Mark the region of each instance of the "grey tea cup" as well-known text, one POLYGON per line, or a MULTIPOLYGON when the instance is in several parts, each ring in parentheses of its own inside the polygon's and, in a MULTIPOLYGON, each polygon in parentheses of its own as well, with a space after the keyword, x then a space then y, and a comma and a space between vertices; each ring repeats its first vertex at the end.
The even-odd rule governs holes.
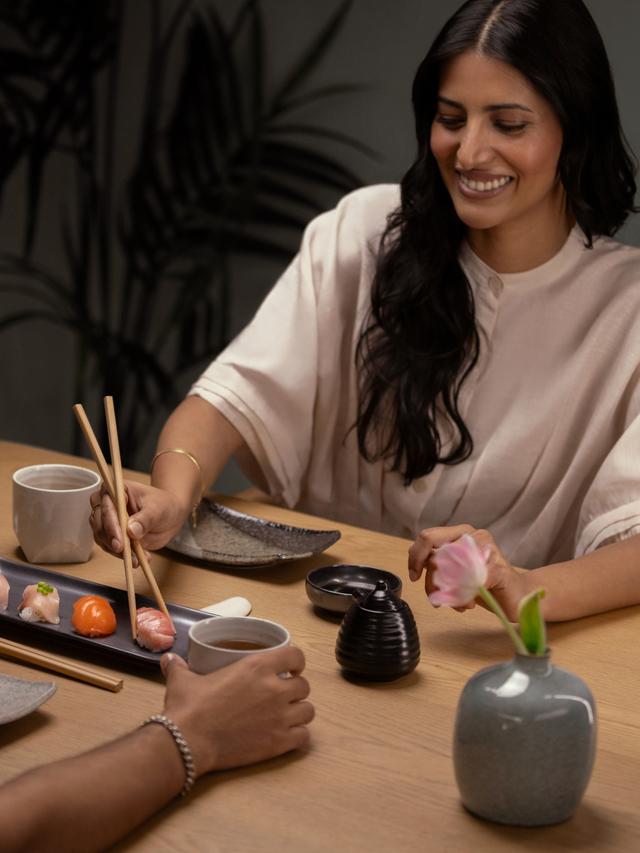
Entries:
POLYGON ((63 464, 40 464, 21 468, 13 474, 13 526, 18 541, 27 560, 33 563, 70 563, 85 562, 90 558, 94 543, 92 530, 89 522, 90 510, 89 496, 100 487, 101 479, 97 472, 78 466, 63 464))

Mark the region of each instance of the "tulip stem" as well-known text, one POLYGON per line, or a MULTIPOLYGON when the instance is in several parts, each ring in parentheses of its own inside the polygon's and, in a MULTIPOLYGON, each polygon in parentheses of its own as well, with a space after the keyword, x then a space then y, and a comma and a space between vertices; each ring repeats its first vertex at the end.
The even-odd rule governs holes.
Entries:
POLYGON ((515 646, 517 652, 525 655, 529 654, 522 640, 512 624, 508 619, 501 606, 492 594, 482 585, 479 589, 479 595, 488 606, 500 620, 511 638, 515 646))

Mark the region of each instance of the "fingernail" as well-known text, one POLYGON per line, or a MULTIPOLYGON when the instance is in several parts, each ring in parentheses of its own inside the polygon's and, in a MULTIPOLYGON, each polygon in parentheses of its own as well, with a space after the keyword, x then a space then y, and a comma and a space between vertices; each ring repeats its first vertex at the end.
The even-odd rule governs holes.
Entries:
POLYGON ((119 552, 121 549, 120 541, 116 538, 114 537, 111 542, 111 547, 113 551, 119 552))
POLYGON ((141 524, 137 521, 130 521, 128 525, 129 532, 136 538, 140 538, 143 533, 143 529, 141 524))
POLYGON ((409 573, 410 580, 413 581, 417 580, 417 576, 416 576, 415 572, 410 570, 409 573))

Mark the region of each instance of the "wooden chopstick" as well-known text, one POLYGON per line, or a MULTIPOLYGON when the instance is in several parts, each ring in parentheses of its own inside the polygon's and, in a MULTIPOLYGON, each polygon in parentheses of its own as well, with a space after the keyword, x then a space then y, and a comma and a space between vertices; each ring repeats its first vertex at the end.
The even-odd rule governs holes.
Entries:
POLYGON ((50 671, 56 672, 113 692, 121 691, 123 684, 123 679, 106 675, 76 663, 72 663, 57 657, 14 642, 6 639, 0 639, 0 655, 16 660, 33 664, 50 671))
POLYGON ((127 521, 126 500, 116 421, 112 396, 105 396, 104 403, 113 472, 113 482, 117 512, 123 540, 123 556, 132 638, 137 639, 137 629, 136 618, 137 612, 131 551, 131 542, 127 532, 127 521))
MULTIPOLYGON (((73 409, 84 435, 90 450, 114 505, 117 505, 116 495, 107 463, 86 414, 82 404, 75 404, 73 409)), ((134 539, 130 542, 159 608, 167 617, 173 625, 168 609, 140 541, 134 539)))

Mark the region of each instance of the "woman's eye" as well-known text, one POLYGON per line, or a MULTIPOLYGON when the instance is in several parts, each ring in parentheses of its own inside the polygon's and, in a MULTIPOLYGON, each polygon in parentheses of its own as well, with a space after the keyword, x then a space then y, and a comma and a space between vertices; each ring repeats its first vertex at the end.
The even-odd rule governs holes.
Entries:
POLYGON ((495 127, 500 131, 507 134, 516 134, 521 132, 527 127, 526 123, 505 122, 501 122, 497 121, 499 122, 495 122, 495 127))
POLYGON ((449 129, 457 129, 463 126, 464 122, 463 118, 459 116, 437 114, 436 121, 440 124, 449 129))

